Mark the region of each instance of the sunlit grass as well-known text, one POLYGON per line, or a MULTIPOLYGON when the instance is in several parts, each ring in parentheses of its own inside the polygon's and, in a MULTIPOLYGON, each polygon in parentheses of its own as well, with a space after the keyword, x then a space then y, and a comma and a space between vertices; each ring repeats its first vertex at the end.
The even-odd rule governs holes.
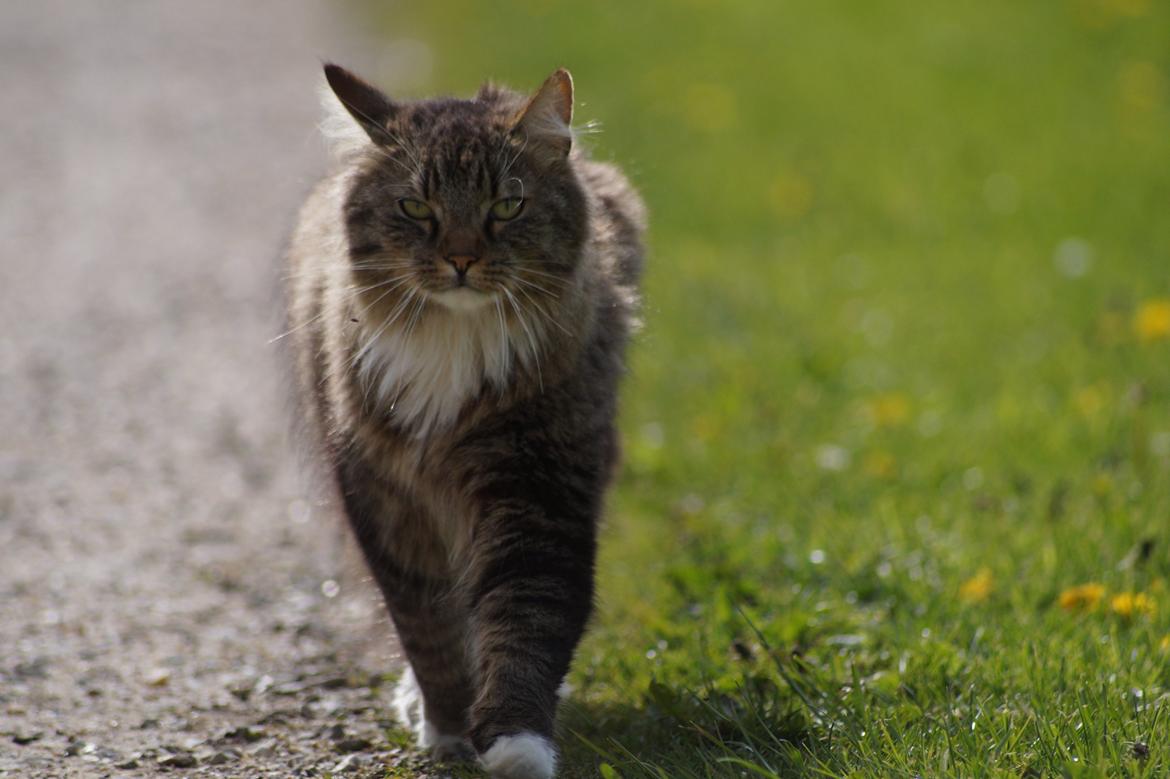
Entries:
POLYGON ((372 10, 387 40, 418 39, 428 45, 435 68, 418 90, 469 93, 486 76, 529 88, 561 64, 575 73, 579 120, 600 120, 593 153, 622 163, 645 194, 652 212, 646 327, 632 351, 623 409, 626 463, 605 530, 599 617, 577 660, 563 734, 569 776, 921 775, 926 776, 1164 775, 1170 768, 1170 639, 1170 103, 1170 6, 1149 0, 989 3, 473 3, 466 1, 372 10))

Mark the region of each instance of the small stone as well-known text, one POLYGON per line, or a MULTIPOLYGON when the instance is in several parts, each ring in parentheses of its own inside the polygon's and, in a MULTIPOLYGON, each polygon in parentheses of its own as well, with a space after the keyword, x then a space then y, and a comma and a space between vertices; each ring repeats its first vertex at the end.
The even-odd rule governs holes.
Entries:
POLYGON ((163 767, 174 768, 188 768, 195 767, 198 763, 197 758, 189 753, 177 753, 164 756, 158 760, 158 765, 163 767))
POLYGON ((338 762, 331 770, 335 773, 344 773, 361 766, 363 761, 360 755, 354 754, 350 754, 338 762))
POLYGON ((126 770, 138 768, 140 764, 138 760, 134 758, 131 758, 115 764, 114 768, 126 770))
POLYGON ((261 740, 264 736, 262 731, 255 730, 246 726, 239 726, 227 732, 222 736, 222 740, 241 741, 249 743, 253 743, 261 740))
POLYGON ((167 685, 171 678, 171 672, 165 668, 157 667, 149 671, 144 675, 143 680, 148 686, 155 687, 161 687, 167 685))
POLYGON ((360 738, 345 738, 336 742, 335 747, 337 751, 342 753, 359 752, 369 749, 372 745, 370 739, 360 738))
POLYGON ((250 755, 257 757, 268 757, 276 753, 276 742, 272 738, 251 747, 247 750, 250 755))
POLYGON ((345 738, 345 728, 340 724, 335 724, 329 728, 328 733, 329 738, 334 741, 339 741, 345 738))
POLYGON ((204 762, 209 765, 222 765, 233 761, 237 759, 236 755, 225 751, 217 751, 204 762))
POLYGON ((12 741, 18 745, 26 745, 41 739, 44 733, 38 731, 33 733, 14 733, 12 736, 12 741))

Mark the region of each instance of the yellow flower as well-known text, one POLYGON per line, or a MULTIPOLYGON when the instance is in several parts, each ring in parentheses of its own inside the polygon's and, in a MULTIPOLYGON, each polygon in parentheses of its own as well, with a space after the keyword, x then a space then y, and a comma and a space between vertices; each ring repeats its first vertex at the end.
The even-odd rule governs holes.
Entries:
POLYGON ((959 593, 960 599, 968 603, 976 603, 986 600, 994 588, 994 580, 990 569, 983 567, 975 575, 960 586, 959 593))
POLYGON ((897 427, 906 422, 910 413, 910 404, 908 398, 900 393, 889 393, 872 398, 866 405, 866 412, 875 425, 879 427, 897 427))
POLYGON ((1149 8, 1149 0, 1104 0, 1103 5, 1113 12, 1120 16, 1129 16, 1133 17, 1145 15, 1149 8))
POLYGON ((890 453, 883 451, 873 451, 866 455, 863 465, 863 469, 868 474, 880 478, 892 478, 896 473, 896 460, 890 453))
POLYGON ((1059 605, 1068 612, 1093 610, 1104 595, 1105 589, 1102 585, 1095 583, 1088 583, 1063 590, 1059 597, 1059 605))
POLYGON ((805 177, 793 171, 783 171, 774 178, 768 193, 772 207, 779 216, 790 219, 796 219, 804 216, 810 209, 813 203, 814 195, 812 183, 805 177))
POLYGON ((1148 615, 1154 612, 1155 605, 1153 599, 1144 593, 1125 592, 1114 596, 1110 601, 1110 609, 1116 614, 1126 619, 1141 615, 1148 615))
POLYGON ((684 108, 686 118, 689 124, 696 129, 707 132, 719 132, 735 126, 738 120, 737 99, 735 94, 726 84, 711 82, 692 83, 686 90, 684 108))
POLYGON ((1134 314, 1133 323, 1134 330, 1139 339, 1143 341, 1151 341, 1170 338, 1170 298, 1163 298, 1150 300, 1143 303, 1134 314))
POLYGON ((1170 652, 1170 634, 1163 636, 1160 642, 1160 650, 1165 653, 1166 652, 1170 652))
POLYGON ((1074 404, 1078 411, 1086 418, 1094 418, 1106 405, 1106 398, 1105 393, 1100 385, 1090 385, 1076 391, 1073 397, 1074 404))

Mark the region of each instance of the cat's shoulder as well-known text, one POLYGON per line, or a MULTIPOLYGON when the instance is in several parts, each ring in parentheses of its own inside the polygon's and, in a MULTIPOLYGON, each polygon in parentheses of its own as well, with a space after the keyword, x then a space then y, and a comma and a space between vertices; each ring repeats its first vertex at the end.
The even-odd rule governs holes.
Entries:
POLYGON ((575 160, 575 166, 583 185, 596 200, 605 214, 629 225, 640 235, 645 230, 647 217, 645 204, 640 194, 623 171, 615 164, 580 157, 575 160))

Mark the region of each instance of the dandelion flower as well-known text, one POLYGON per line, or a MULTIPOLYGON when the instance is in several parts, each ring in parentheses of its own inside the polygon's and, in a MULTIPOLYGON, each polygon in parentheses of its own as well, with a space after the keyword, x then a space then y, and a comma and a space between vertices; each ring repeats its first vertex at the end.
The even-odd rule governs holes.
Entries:
POLYGON ((1146 342, 1170 338, 1170 298, 1148 300, 1142 304, 1135 313, 1133 321, 1134 330, 1139 339, 1146 342))
POLYGON ((1079 390, 1074 394, 1073 401, 1076 408, 1086 418, 1094 418, 1106 407, 1107 403, 1105 394, 1099 385, 1090 385, 1079 390))
POLYGON ((976 575, 964 582, 959 589, 959 598, 968 603, 977 603, 986 600, 994 588, 994 581, 991 570, 985 567, 979 570, 976 575))
POLYGON ((1105 589, 1102 585, 1095 583, 1088 583, 1063 590, 1059 597, 1059 604, 1064 610, 1072 612, 1093 610, 1104 596, 1105 589))
POLYGON ((902 393, 888 393, 871 398, 866 405, 866 413, 876 427, 898 427, 906 422, 910 414, 910 400, 902 393))
POLYGON ((1128 619, 1140 615, 1148 615, 1153 613, 1155 605, 1153 599, 1145 593, 1124 592, 1116 595, 1110 600, 1110 610, 1121 617, 1128 619))
POLYGON ((869 453, 865 458, 863 467, 866 473, 872 476, 883 478, 892 478, 896 473, 896 460, 891 454, 885 451, 875 451, 869 453))

